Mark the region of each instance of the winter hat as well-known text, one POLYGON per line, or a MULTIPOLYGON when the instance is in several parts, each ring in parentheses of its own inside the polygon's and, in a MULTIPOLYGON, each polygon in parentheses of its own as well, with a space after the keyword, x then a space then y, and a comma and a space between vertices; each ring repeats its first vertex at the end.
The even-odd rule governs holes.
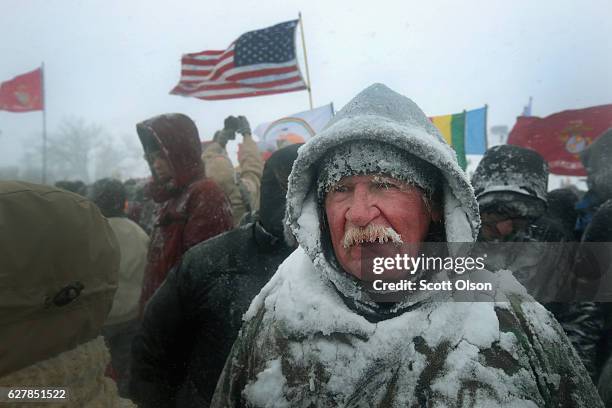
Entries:
POLYGON ((358 140, 358 141, 341 144, 330 151, 321 161, 317 183, 318 200, 322 202, 327 192, 338 182, 345 177, 357 175, 378 174, 383 174, 419 187, 426 191, 427 195, 431 197, 441 183, 439 171, 436 167, 413 155, 390 144, 368 140, 358 140))
POLYGON ((498 212, 509 212, 530 218, 542 215, 546 208, 546 196, 548 180, 548 166, 544 159, 535 151, 511 145, 501 145, 490 148, 485 154, 478 166, 472 178, 472 182, 481 212, 491 210, 498 212))

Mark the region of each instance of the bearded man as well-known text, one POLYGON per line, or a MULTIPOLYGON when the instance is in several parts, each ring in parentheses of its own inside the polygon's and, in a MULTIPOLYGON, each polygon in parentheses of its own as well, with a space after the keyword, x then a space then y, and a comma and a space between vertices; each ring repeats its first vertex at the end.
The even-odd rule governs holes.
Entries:
MULTIPOLYGON (((376 243, 418 244, 425 241, 472 243, 478 234, 479 218, 475 195, 453 152, 416 103, 378 83, 363 91, 344 107, 328 126, 301 148, 291 174, 287 196, 287 221, 300 246, 282 265, 253 302, 217 385, 212 406, 293 407, 399 407, 566 406, 581 407, 602 406, 592 382, 555 319, 518 285, 495 286, 514 289, 495 296, 503 301, 454 303, 451 292, 413 292, 395 302, 377 301, 362 270, 364 252, 376 243)), ((510 274, 483 272, 492 281, 502 278, 516 283, 510 274)), ((461 256, 461 247, 444 244, 454 256, 461 256)))

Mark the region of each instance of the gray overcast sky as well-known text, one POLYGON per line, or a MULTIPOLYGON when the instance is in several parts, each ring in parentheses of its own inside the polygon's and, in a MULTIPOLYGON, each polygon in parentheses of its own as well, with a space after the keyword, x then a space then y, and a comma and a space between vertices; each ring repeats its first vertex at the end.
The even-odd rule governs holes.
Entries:
MULTIPOLYGON (((228 114, 245 114, 253 125, 309 108, 307 92, 215 102, 186 98, 167 94, 179 79, 181 53, 225 48, 242 33, 296 18, 299 10, 303 15, 315 107, 333 101, 337 110, 364 87, 378 81, 411 98, 429 115, 448 114, 489 104, 489 125, 503 124, 511 127, 530 96, 534 97, 534 115, 543 116, 562 110, 612 103, 612 25, 608 23, 612 8, 611 1, 516 0, 412 1, 331 0, 293 1, 219 1, 3 0, 0 21, 0 82, 37 67, 41 61, 45 62, 48 131, 52 134, 62 119, 73 115, 102 125, 117 137, 135 137, 134 124, 139 121, 163 112, 184 112, 196 121, 202 139, 209 139, 228 114)), ((24 138, 40 133, 41 113, 0 113, 0 167, 19 163, 24 138)))

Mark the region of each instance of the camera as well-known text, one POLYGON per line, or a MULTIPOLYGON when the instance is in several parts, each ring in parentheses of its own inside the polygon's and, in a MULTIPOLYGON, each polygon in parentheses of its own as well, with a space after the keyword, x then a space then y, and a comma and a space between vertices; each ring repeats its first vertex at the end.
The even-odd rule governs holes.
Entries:
POLYGON ((236 132, 240 126, 240 120, 236 117, 232 116, 228 116, 224 121, 224 129, 232 132, 236 132))

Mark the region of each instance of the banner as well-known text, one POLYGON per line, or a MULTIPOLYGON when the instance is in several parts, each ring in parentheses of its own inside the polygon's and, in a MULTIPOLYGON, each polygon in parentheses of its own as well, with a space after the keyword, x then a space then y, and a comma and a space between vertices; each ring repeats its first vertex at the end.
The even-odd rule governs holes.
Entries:
POLYGON ((259 146, 260 150, 265 151, 274 151, 281 145, 288 143, 303 143, 322 130, 334 115, 332 103, 310 110, 297 113, 284 117, 272 122, 267 122, 259 125, 255 128, 254 133, 260 139, 259 146))
POLYGON ((586 174, 579 157, 580 153, 607 129, 612 128, 612 104, 581 109, 564 111, 542 118, 532 116, 528 117, 518 117, 517 121, 509 135, 508 143, 537 151, 548 163, 550 172, 554 174, 574 176, 585 176, 586 174))
POLYGON ((15 77, 11 80, 0 83, 0 110, 15 112, 26 112, 43 110, 42 70, 39 68, 35 70, 15 77))

